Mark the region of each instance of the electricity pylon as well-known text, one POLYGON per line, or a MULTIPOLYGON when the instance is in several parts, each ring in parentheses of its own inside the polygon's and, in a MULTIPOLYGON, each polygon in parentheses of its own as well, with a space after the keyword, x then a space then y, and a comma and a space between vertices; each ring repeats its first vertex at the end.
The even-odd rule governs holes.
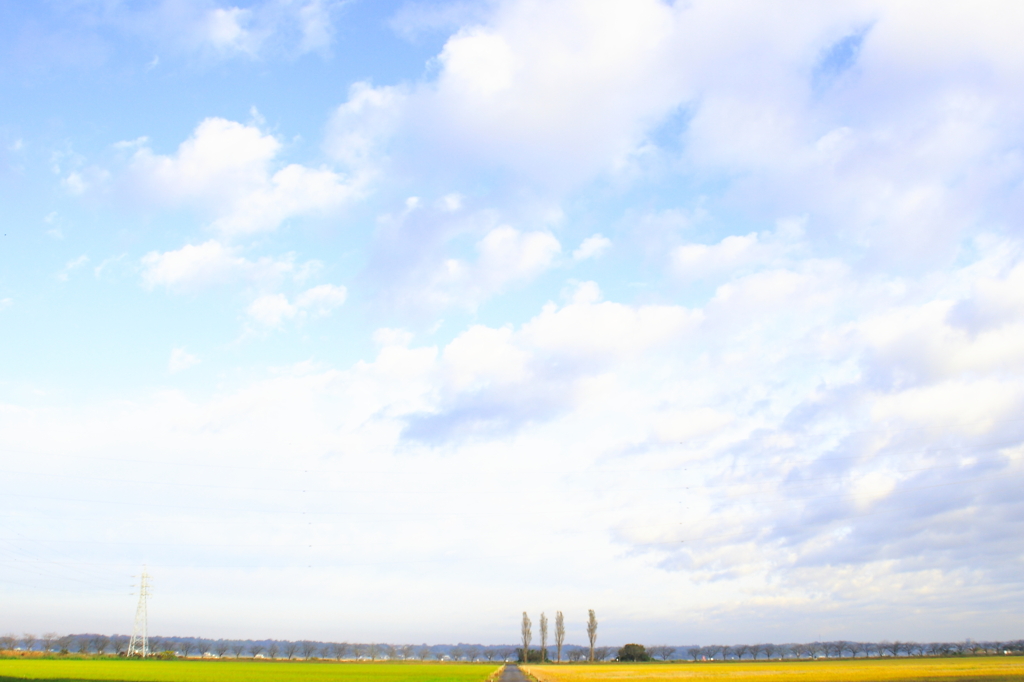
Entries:
POLYGON ((139 597, 133 630, 127 653, 127 657, 138 656, 145 658, 148 654, 148 626, 147 599, 149 592, 149 577, 144 566, 139 585, 139 597))

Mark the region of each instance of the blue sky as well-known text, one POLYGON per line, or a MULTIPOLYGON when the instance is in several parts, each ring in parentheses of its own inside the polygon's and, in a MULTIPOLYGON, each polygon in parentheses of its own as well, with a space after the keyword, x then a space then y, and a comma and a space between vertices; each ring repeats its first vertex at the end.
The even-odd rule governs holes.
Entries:
POLYGON ((792 3, 527 0, 464 2, 84 0, 0 4, 0 200, 5 208, 0 256, 1 631, 127 631, 134 609, 128 586, 145 562, 154 578, 150 630, 159 634, 399 642, 513 642, 520 613, 566 612, 570 642, 582 642, 587 608, 597 610, 604 643, 1019 638, 1024 436, 1024 309, 1021 12, 1015 3, 792 3))

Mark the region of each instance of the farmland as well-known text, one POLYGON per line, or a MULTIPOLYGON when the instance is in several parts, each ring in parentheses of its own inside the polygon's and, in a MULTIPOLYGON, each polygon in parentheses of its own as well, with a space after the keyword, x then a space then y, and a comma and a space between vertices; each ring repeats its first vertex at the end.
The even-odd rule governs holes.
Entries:
POLYGON ((0 682, 59 680, 63 682, 115 681, 120 682, 435 682, 483 682, 499 668, 493 664, 391 663, 354 663, 255 661, 180 661, 126 660, 109 658, 88 660, 35 659, 0 659, 0 682))
POLYGON ((978 682, 1024 682, 1024 657, 993 657, 961 658, 909 658, 857 660, 754 661, 736 662, 568 665, 535 665, 523 668, 540 682, 661 682, 815 682, 827 680, 831 682, 950 682, 954 680, 970 680, 978 682))

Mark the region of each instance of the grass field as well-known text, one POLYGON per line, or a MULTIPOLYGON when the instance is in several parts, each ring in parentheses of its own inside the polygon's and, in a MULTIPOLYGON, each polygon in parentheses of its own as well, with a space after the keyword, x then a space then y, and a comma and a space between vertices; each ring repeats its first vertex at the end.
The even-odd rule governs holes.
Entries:
POLYGON ((1024 657, 994 657, 842 660, 683 663, 567 665, 543 665, 523 666, 525 670, 540 682, 619 682, 623 680, 642 682, 686 682, 690 681, 737 682, 948 682, 955 680, 969 680, 979 682, 1024 682, 1024 657))
POLYGON ((483 682, 500 667, 493 664, 377 663, 290 662, 258 661, 168 661, 107 659, 85 660, 33 659, 0 659, 0 682, 56 680, 62 681, 163 682, 483 682))

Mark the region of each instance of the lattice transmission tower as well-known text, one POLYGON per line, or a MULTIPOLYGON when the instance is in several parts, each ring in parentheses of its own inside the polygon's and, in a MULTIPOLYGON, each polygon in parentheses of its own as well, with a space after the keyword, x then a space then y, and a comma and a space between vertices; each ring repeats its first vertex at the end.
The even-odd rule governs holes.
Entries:
POLYGON ((139 597, 133 630, 127 653, 128 657, 137 656, 145 658, 148 654, 148 624, 147 601, 150 587, 149 576, 144 567, 140 577, 139 590, 139 597))

